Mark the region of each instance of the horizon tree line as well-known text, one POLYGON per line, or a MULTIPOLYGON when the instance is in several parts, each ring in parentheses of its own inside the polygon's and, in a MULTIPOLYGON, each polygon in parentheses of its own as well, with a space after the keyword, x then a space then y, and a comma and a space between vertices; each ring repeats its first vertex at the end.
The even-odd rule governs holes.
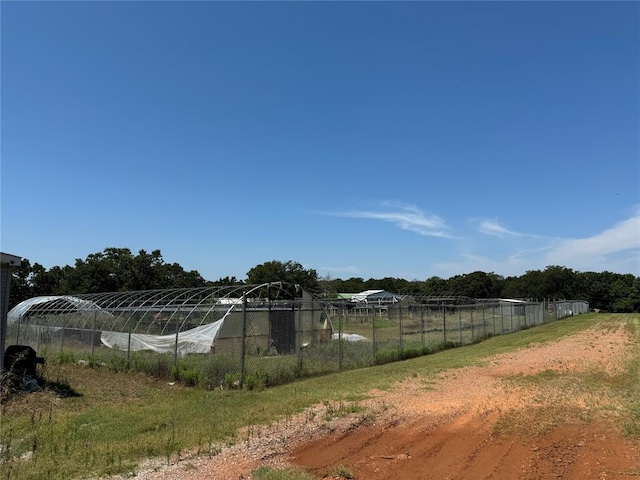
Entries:
POLYGON ((548 266, 543 270, 530 270, 520 276, 502 276, 492 272, 475 271, 446 279, 436 276, 421 280, 407 280, 402 278, 386 277, 381 279, 353 277, 347 279, 320 277, 315 269, 305 269, 300 262, 273 260, 257 265, 249 270, 245 280, 227 276, 214 281, 207 281, 196 270, 186 271, 179 263, 165 263, 160 250, 148 251, 140 250, 136 256, 127 248, 108 247, 102 252, 90 254, 84 259, 76 259, 74 266, 54 266, 48 270, 38 263, 31 264, 30 260, 23 259, 22 266, 13 272, 9 304, 9 309, 26 299, 37 296, 194 287, 252 284, 281 281, 297 284, 316 295, 326 298, 335 298, 338 293, 356 293, 377 288, 399 294, 420 297, 443 295, 449 296, 456 295, 480 299, 492 298, 553 299, 587 300, 591 308, 612 312, 640 312, 640 276, 609 272, 578 272, 563 266, 548 266))

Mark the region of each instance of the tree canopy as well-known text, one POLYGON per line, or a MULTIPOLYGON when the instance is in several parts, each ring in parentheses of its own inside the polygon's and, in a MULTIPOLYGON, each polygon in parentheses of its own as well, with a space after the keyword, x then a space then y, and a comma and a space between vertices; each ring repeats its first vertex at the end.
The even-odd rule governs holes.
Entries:
POLYGON ((74 266, 55 266, 48 270, 38 263, 31 264, 29 260, 23 260, 22 266, 13 273, 10 295, 10 306, 14 305, 27 298, 35 296, 124 291, 205 286, 207 281, 196 271, 186 271, 177 263, 170 264, 164 261, 160 250, 154 250, 151 254, 142 249, 134 256, 129 248, 107 248, 102 252, 90 254, 84 259, 76 259, 74 266))
POLYGON ((300 263, 289 260, 284 262, 276 260, 272 260, 256 266, 251 269, 247 272, 247 283, 252 284, 257 284, 281 281, 299 285, 306 290, 313 293, 319 293, 321 289, 320 286, 317 272, 313 269, 305 269, 300 263))
POLYGON ((579 299, 589 301, 590 307, 613 312, 625 312, 640 311, 640 278, 633 275, 608 272, 578 272, 562 266, 549 266, 542 270, 528 271, 520 276, 504 277, 492 272, 487 273, 478 271, 445 279, 435 276, 420 281, 389 277, 380 279, 353 277, 346 279, 319 278, 316 270, 304 268, 302 264, 292 260, 285 261, 271 260, 255 266, 248 271, 246 280, 223 276, 216 281, 206 281, 196 270, 186 271, 177 263, 166 263, 159 249, 149 252, 141 250, 135 255, 127 248, 107 248, 103 251, 89 255, 84 259, 76 259, 74 266, 54 266, 48 270, 38 263, 31 264, 28 259, 24 259, 21 267, 13 272, 9 307, 34 296, 207 286, 253 284, 281 281, 299 285, 307 291, 330 298, 339 293, 357 293, 365 290, 378 289, 419 297, 447 295, 456 295, 474 298, 520 298, 536 300, 549 299, 579 299))

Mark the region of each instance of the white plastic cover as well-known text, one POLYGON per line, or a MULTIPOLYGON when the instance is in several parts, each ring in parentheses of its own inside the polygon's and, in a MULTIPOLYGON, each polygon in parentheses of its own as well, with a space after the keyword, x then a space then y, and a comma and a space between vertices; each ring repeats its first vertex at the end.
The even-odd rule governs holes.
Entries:
POLYGON ((340 337, 344 340, 351 342, 365 341, 369 341, 370 340, 361 335, 357 334, 341 333, 343 334, 335 333, 332 335, 332 339, 337 340, 341 339, 340 338, 340 337))
MULTIPOLYGON (((129 344, 129 333, 123 332, 103 331, 101 335, 101 340, 104 345, 110 348, 116 348, 126 351, 129 347, 131 351, 147 350, 162 353, 173 353, 176 347, 176 333, 167 335, 157 335, 132 333, 129 344)), ((224 320, 224 318, 215 322, 178 333, 177 351, 179 355, 184 355, 190 353, 209 353, 218 331, 224 320)))
POLYGON ((8 323, 11 324, 16 322, 29 313, 30 310, 35 306, 49 303, 54 304, 54 302, 62 300, 68 302, 69 308, 60 305, 52 308, 53 313, 58 313, 57 310, 67 310, 76 309, 79 311, 98 311, 102 309, 94 302, 73 296, 65 295, 63 296, 40 296, 31 298, 23 301, 11 309, 7 315, 8 323))

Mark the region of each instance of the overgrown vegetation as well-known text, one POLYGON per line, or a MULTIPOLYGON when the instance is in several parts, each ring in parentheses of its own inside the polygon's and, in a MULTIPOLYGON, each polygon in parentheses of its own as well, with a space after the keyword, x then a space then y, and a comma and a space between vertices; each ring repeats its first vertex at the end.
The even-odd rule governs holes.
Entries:
MULTIPOLYGON (((43 346, 39 353, 44 356, 49 365, 79 364, 94 369, 103 369, 115 373, 140 372, 158 379, 208 390, 220 388, 258 390, 288 383, 298 379, 317 376, 339 371, 356 369, 414 358, 461 346, 458 342, 430 340, 423 345, 420 341, 406 341, 401 345, 397 339, 376 342, 375 349, 371 342, 350 342, 346 340, 334 340, 324 343, 309 344, 300 354, 280 355, 253 355, 245 357, 245 373, 241 373, 240 357, 230 354, 191 354, 177 357, 172 353, 159 353, 147 351, 124 352, 103 347, 96 347, 92 353, 81 347, 54 349, 50 346, 43 346)), ((393 331, 392 337, 398 334, 396 325, 387 328, 393 331)), ((477 337, 476 343, 489 337, 477 337)), ((382 327, 377 335, 385 336, 382 327)))
MULTIPOLYGON (((550 341, 602 323, 625 322, 633 333, 635 358, 627 366, 624 379, 607 380, 594 375, 575 380, 594 384, 593 392, 612 392, 623 401, 625 423, 623 427, 628 434, 636 434, 640 428, 640 368, 640 315, 619 316, 590 314, 574 317, 503 336, 493 337, 484 342, 409 360, 301 380, 273 388, 203 390, 190 388, 138 372, 65 361, 48 363, 42 373, 47 383, 43 390, 32 394, 23 393, 2 404, 2 427, 0 435, 0 470, 4 479, 69 479, 135 472, 139 461, 151 457, 173 462, 191 452, 195 454, 215 456, 223 445, 241 441, 238 432, 244 426, 284 423, 292 416, 313 405, 325 404, 334 416, 358 411, 358 403, 372 389, 387 389, 408 376, 418 375, 427 379, 446 369, 482 363, 487 356, 510 351, 532 343, 550 341), (68 389, 53 389, 53 385, 67 385, 68 389)), ((295 475, 265 478, 302 479, 299 472, 265 472, 264 474, 295 475)), ((540 378, 525 381, 545 382, 540 378)))

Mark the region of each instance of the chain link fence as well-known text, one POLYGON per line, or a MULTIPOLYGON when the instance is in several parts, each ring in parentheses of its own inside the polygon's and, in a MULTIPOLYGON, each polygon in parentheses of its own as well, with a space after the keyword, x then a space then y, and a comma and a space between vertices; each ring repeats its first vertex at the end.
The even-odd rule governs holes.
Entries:
POLYGON ((475 343, 492 336, 512 333, 564 317, 589 312, 588 303, 582 301, 530 302, 507 300, 454 305, 435 302, 421 302, 407 297, 394 304, 364 305, 349 302, 321 301, 301 289, 280 284, 265 284, 260 286, 220 290, 207 289, 128 293, 85 296, 52 297, 10 317, 7 343, 31 346, 50 362, 78 362, 93 367, 121 371, 135 369, 159 377, 208 388, 257 388, 289 382, 297 378, 381 364, 475 343))

